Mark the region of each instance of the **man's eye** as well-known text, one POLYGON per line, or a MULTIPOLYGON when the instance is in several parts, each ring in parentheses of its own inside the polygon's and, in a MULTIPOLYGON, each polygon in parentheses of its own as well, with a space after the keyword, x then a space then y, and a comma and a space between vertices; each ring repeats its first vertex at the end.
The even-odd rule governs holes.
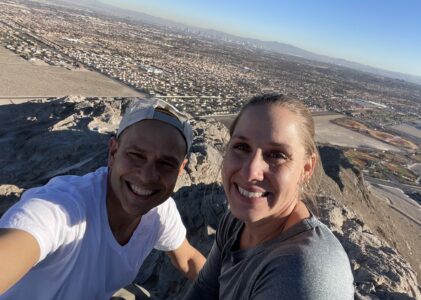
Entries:
POLYGON ((231 147, 236 151, 244 152, 248 152, 250 151, 250 147, 247 144, 243 143, 237 143, 239 144, 235 144, 231 147))
POLYGON ((143 157, 140 153, 136 152, 128 152, 129 155, 134 158, 137 159, 143 158, 143 157))
POLYGON ((163 167, 170 169, 178 169, 178 165, 170 161, 162 161, 158 163, 163 167))

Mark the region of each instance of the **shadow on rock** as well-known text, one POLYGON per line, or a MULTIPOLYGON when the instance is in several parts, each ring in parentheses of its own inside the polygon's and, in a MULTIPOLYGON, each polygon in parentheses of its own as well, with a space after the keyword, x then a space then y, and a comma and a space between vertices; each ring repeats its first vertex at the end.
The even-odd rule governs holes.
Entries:
MULTIPOLYGON (((177 205, 187 230, 187 236, 190 243, 206 256, 209 252, 212 246, 215 236, 215 231, 220 220, 227 210, 227 204, 222 186, 218 184, 193 184, 193 185, 180 188, 174 196, 177 205)), ((164 253, 154 250, 148 257, 142 266, 136 280, 136 283, 147 289, 153 295, 160 299, 173 299, 177 296, 182 296, 187 290, 189 285, 187 280, 173 267, 168 257, 164 253)))
POLYGON ((65 98, 46 102, 30 102, 14 105, 5 105, 0 108, 0 144, 3 154, 0 158, 0 214, 18 199, 23 191, 31 187, 43 185, 54 176, 71 174, 80 175, 90 172, 101 166, 107 165, 107 144, 111 133, 92 126, 102 120, 106 123, 107 111, 111 111, 115 114, 113 106, 120 106, 119 103, 101 103, 93 101, 73 102, 65 98))
POLYGON ((320 146, 319 151, 322 163, 323 168, 325 173, 336 182, 342 192, 344 188, 344 184, 340 176, 340 171, 341 167, 345 169, 352 169, 357 175, 360 171, 354 167, 348 159, 344 156, 343 151, 337 148, 332 147, 328 146, 320 146))

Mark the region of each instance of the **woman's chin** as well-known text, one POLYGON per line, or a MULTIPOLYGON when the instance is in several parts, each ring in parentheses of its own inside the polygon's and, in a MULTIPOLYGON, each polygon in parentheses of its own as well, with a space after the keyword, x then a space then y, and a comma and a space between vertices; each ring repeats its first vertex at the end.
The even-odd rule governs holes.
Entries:
POLYGON ((230 208, 231 213, 238 219, 244 222, 248 223, 252 223, 258 221, 264 217, 261 213, 262 212, 258 212, 252 209, 248 209, 241 207, 236 207, 231 205, 230 208))

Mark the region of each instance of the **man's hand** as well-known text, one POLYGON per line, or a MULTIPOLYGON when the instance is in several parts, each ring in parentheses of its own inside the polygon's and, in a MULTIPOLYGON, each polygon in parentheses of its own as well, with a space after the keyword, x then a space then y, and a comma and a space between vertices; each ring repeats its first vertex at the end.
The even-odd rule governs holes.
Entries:
POLYGON ((202 268, 206 260, 204 256, 185 239, 179 248, 172 251, 167 252, 167 255, 170 257, 172 264, 184 274, 184 276, 190 279, 195 279, 199 272, 202 268))
POLYGON ((15 229, 4 229, 0 228, 0 295, 5 292, 17 282, 36 264, 40 256, 40 249, 37 241, 32 235, 24 231, 15 229))

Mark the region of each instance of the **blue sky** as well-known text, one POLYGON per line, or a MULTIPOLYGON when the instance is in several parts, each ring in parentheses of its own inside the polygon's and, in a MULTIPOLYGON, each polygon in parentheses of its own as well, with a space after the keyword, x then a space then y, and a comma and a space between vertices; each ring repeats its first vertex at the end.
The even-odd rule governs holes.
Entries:
POLYGON ((257 1, 237 0, 101 0, 99 1, 196 26, 215 29, 242 36, 287 43, 316 53, 349 60, 384 69, 421 76, 421 0, 318 0, 263 0, 257 1))

